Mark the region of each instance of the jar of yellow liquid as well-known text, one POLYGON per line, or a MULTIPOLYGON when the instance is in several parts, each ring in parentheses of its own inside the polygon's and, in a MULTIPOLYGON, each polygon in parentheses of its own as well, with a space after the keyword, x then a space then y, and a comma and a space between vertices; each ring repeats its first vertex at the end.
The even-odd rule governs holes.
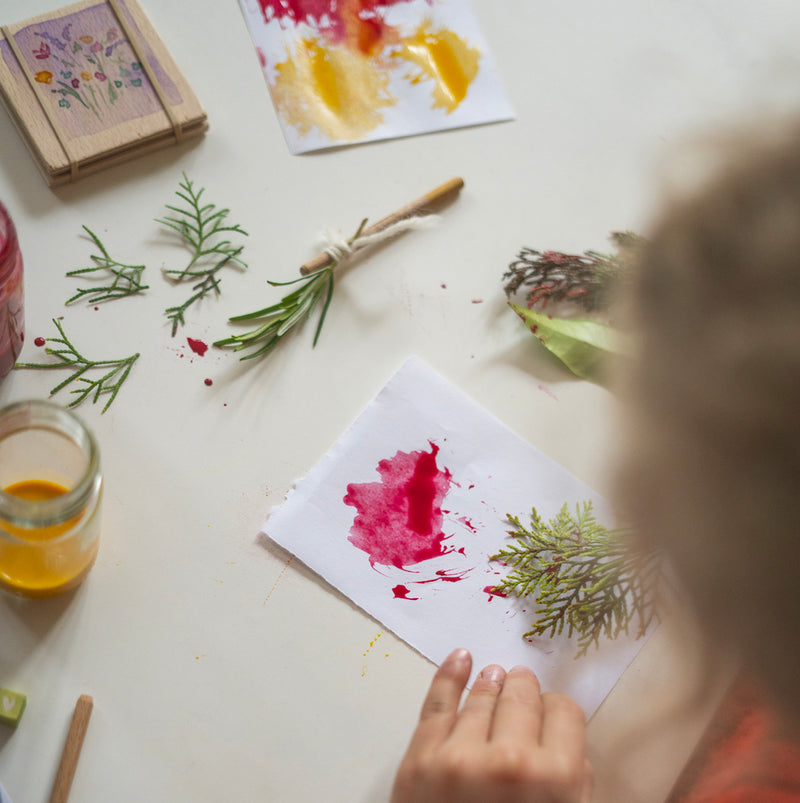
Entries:
POLYGON ((73 588, 82 582, 94 563, 98 551, 102 480, 98 447, 93 435, 77 416, 53 403, 41 401, 23 401, 0 409, 0 588, 28 598, 54 596, 73 588))

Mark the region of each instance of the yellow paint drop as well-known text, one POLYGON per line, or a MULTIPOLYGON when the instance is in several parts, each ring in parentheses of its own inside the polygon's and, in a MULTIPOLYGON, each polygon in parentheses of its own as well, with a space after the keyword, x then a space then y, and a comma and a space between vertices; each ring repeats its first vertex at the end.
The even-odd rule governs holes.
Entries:
POLYGON ((316 39, 302 38, 285 60, 276 65, 276 77, 271 87, 274 102, 281 116, 303 136, 308 135, 314 127, 331 140, 353 141, 364 136, 381 124, 383 118, 380 110, 397 103, 388 90, 389 77, 387 72, 378 69, 361 53, 352 52, 345 47, 322 44, 316 39))
POLYGON ((470 85, 478 73, 480 54, 479 48, 470 47, 466 41, 450 30, 431 31, 430 22, 426 21, 419 27, 414 35, 405 39, 395 55, 415 65, 419 71, 406 76, 414 84, 429 80, 433 81, 433 108, 444 108, 448 114, 455 110, 466 96, 470 85))

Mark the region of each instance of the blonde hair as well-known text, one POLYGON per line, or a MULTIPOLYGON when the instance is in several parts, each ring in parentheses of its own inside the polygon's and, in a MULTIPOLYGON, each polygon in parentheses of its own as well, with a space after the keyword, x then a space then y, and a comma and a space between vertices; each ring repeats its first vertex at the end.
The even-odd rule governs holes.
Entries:
POLYGON ((674 203, 661 219, 639 256, 629 296, 638 348, 623 393, 628 405, 628 446, 620 481, 621 500, 638 522, 645 539, 666 551, 710 639, 738 650, 747 669, 756 676, 795 721, 800 724, 800 390, 800 138, 796 130, 777 145, 740 144, 719 175, 689 197, 674 203))

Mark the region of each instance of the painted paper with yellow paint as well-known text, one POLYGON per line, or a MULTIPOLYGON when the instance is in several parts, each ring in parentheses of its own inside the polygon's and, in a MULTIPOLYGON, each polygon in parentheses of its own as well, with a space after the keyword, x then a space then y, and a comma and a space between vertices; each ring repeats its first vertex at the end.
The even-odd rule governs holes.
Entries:
POLYGON ((487 46, 466 0, 240 0, 289 148, 293 153, 511 119, 514 115, 501 87, 487 46))

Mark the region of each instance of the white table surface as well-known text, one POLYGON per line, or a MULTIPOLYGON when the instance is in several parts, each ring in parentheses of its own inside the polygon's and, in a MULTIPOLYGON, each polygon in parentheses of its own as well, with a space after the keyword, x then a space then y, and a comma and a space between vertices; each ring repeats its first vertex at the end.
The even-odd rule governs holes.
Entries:
MULTIPOLYGON (((78 592, 45 602, 0 598, 0 685, 28 693, 29 704, 18 730, 0 729, 0 778, 16 803, 46 801, 75 701, 82 692, 94 695, 95 707, 70 798, 78 803, 206 801, 355 801, 383 799, 433 670, 431 664, 281 550, 257 541, 262 522, 297 478, 307 472, 411 353, 421 357, 524 437, 602 493, 611 491, 615 401, 604 389, 571 378, 538 345, 506 307, 500 277, 521 246, 562 250, 605 249, 611 229, 643 230, 658 203, 661 179, 682 139, 726 122, 796 107, 800 96, 800 7, 792 0, 621 0, 615 3, 472 0, 517 114, 517 121, 295 157, 289 155, 236 0, 143 0, 145 9, 207 109, 211 129, 202 141, 149 156, 54 191, 47 188, 6 112, 0 113, 0 195, 17 222, 25 263, 27 336, 23 359, 42 359, 33 338, 54 336, 51 318, 63 315, 69 336, 89 352, 143 355, 108 413, 86 404, 78 410, 100 438, 106 485, 102 542, 97 565, 78 592), (467 185, 435 231, 408 234, 342 274, 321 340, 312 352, 310 326, 261 364, 240 364, 232 353, 191 354, 186 336, 210 341, 227 333, 226 318, 274 298, 264 279, 292 279, 326 223, 350 233, 364 215, 377 219, 457 174, 467 185), (161 310, 184 297, 162 282, 158 269, 182 258, 154 223, 176 187, 183 170, 252 234, 246 244, 247 274, 225 276, 222 296, 189 311, 187 326, 173 340, 161 310), (149 265, 149 295, 99 307, 63 307, 75 284, 64 271, 87 264, 91 246, 79 236, 83 223, 99 233, 113 253, 149 265)), ((706 720, 723 684, 685 705, 689 677, 701 673, 689 633, 672 619, 650 640, 590 724, 591 748, 599 774, 598 801, 663 800, 706 720)), ((15 371, 0 384, 0 403, 48 395, 56 374, 15 371)), ((15 22, 62 5, 56 0, 2 0, 2 22, 15 22)))

